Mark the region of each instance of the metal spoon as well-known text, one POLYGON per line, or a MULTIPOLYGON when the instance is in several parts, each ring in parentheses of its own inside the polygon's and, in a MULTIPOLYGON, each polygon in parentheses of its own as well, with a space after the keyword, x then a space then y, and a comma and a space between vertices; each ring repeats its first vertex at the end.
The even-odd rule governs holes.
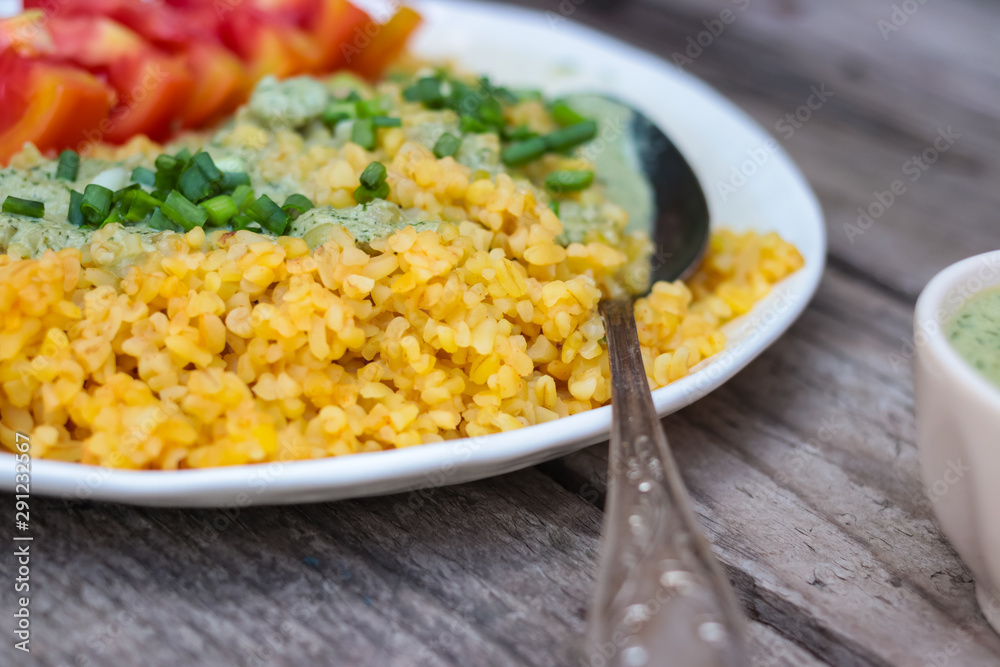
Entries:
MULTIPOLYGON (((590 612, 587 663, 628 667, 667 665, 674 667, 727 667, 747 664, 743 644, 743 618, 728 579, 699 530, 694 513, 653 404, 642 361, 631 298, 614 298, 601 301, 612 370, 612 419, 608 483, 597 590, 590 612)), ((702 188, 686 160, 661 130, 641 113, 613 99, 597 95, 573 95, 565 101, 581 112, 599 105, 615 104, 626 122, 640 168, 652 185, 656 214, 651 234, 657 249, 651 268, 652 281, 684 279, 693 272, 705 251, 709 236, 709 211, 702 188)))

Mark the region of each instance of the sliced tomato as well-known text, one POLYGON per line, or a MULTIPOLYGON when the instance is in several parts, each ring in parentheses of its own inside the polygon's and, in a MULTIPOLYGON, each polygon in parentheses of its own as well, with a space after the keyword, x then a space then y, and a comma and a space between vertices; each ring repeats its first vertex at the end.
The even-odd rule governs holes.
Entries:
POLYGON ((367 32, 382 28, 365 11, 346 0, 318 0, 319 7, 310 20, 308 30, 322 50, 319 56, 318 72, 328 72, 348 65, 347 60, 356 44, 365 44, 370 38, 367 32))
POLYGON ((194 74, 195 84, 188 103, 184 108, 182 114, 182 123, 184 127, 191 128, 206 126, 218 121, 234 111, 247 99, 252 85, 251 81, 242 62, 233 54, 223 47, 209 42, 201 44, 191 44, 183 52, 189 70, 194 74))
POLYGON ((368 36, 366 32, 360 33, 357 44, 345 43, 343 50, 346 57, 343 65, 370 79, 376 79, 383 71, 402 51, 410 34, 418 27, 422 19, 416 11, 404 6, 400 8, 392 18, 376 30, 368 43, 361 41, 361 35, 368 36))
POLYGON ((101 132, 104 140, 113 143, 121 143, 138 134, 144 134, 156 141, 165 139, 180 125, 179 118, 190 98, 195 83, 183 57, 170 55, 152 45, 135 32, 108 18, 91 16, 64 16, 52 15, 47 23, 55 45, 55 57, 76 64, 106 79, 119 98, 101 132))
POLYGON ((315 69, 317 47, 306 33, 293 26, 268 21, 267 16, 250 8, 234 12, 219 24, 219 33, 223 43, 237 54, 246 64, 252 79, 256 81, 266 75, 273 75, 281 79, 315 69))
POLYGON ((50 53, 55 49, 50 33, 45 29, 46 15, 40 10, 27 10, 18 15, 0 20, 0 51, 11 49, 21 56, 26 57, 36 57, 50 53))
POLYGON ((114 97, 112 90, 93 75, 71 66, 20 57, 11 49, 0 54, 0 164, 5 164, 29 141, 45 153, 70 147, 83 151, 87 142, 99 139, 100 125, 107 121, 114 97))

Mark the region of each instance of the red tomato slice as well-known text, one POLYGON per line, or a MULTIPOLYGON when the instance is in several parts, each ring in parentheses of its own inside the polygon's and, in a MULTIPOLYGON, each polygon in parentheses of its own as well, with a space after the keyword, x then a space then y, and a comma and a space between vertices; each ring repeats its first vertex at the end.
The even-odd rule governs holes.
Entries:
POLYGON ((362 45, 352 45, 345 48, 346 58, 345 66, 370 79, 376 79, 390 62, 398 56, 405 46, 409 36, 419 25, 422 19, 416 11, 404 6, 371 37, 370 43, 362 45))
POLYGON ((26 142, 32 142, 43 152, 72 148, 85 152, 88 142, 98 139, 98 127, 107 119, 114 95, 111 89, 91 74, 74 67, 44 61, 21 58, 10 50, 0 54, 0 164, 6 164, 13 155, 21 151, 26 142))
POLYGON ((103 140, 113 143, 121 143, 138 134, 144 134, 157 141, 166 139, 180 124, 178 118, 188 103, 195 83, 182 57, 170 55, 154 47, 135 32, 108 18, 89 16, 50 16, 47 25, 52 35, 56 58, 81 66, 106 79, 117 94, 118 100, 109 117, 99 128, 103 140))

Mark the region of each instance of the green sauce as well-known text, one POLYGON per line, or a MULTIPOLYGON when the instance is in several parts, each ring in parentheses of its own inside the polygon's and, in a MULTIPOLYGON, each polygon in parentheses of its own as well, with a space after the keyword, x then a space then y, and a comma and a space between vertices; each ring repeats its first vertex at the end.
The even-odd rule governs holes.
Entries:
POLYGON ((996 386, 1000 387, 1000 287, 981 292, 969 299, 957 312, 947 324, 946 333, 952 345, 965 360, 996 386))

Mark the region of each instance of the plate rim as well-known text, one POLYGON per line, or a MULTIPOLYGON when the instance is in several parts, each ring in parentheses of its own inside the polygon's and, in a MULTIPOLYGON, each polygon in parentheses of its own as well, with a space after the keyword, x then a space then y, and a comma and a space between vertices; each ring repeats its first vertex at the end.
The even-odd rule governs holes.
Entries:
MULTIPOLYGON (((31 491, 39 495, 60 496, 66 501, 97 500, 148 506, 189 507, 220 507, 311 502, 408 492, 490 477, 541 463, 606 439, 610 428, 611 405, 515 431, 421 445, 408 448, 299 461, 269 462, 184 470, 121 470, 98 465, 31 459, 31 491), (477 465, 463 467, 473 457, 477 465), (532 438, 519 437, 530 430, 532 438)), ((824 273, 827 257, 827 232, 822 207, 804 175, 783 149, 772 155, 784 179, 790 179, 819 229, 819 257, 782 282, 747 314, 729 324, 746 323, 769 301, 780 301, 790 279, 799 283, 791 307, 779 313, 764 335, 742 343, 738 350, 728 347, 683 379, 652 392, 655 406, 660 417, 684 408, 724 384, 784 335, 812 301, 824 273)), ((673 68, 672 75, 763 142, 774 139, 753 118, 701 79, 670 64, 666 59, 568 18, 565 26, 578 37, 605 49, 612 49, 655 69, 673 68)), ((537 19, 545 15, 544 10, 480 1, 424 0, 415 4, 441 10, 445 8, 499 13, 517 20, 537 19)), ((0 464, 14 471, 15 454, 0 451, 0 464)), ((13 474, 0 480, 1 490, 15 491, 13 474)))

